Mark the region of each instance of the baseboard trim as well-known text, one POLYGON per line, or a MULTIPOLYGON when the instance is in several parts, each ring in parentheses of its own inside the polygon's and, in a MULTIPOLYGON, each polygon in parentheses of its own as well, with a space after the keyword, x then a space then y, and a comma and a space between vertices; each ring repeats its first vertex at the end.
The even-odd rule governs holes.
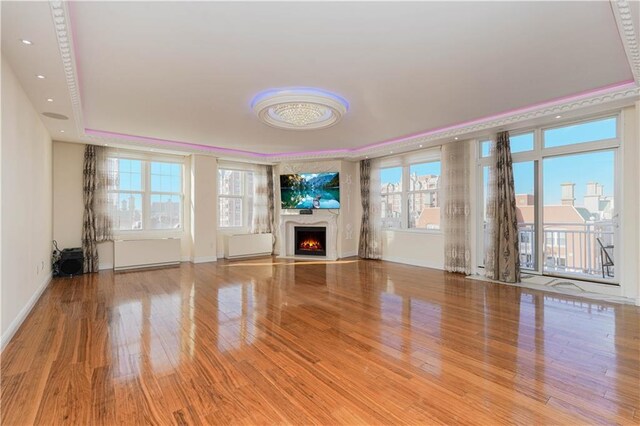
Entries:
POLYGON ((232 256, 224 257, 225 259, 232 260, 247 259, 259 257, 265 257, 269 256, 269 258, 272 254, 272 252, 263 252, 261 253, 255 253, 243 255, 236 256, 232 256))
POLYGON ((148 264, 127 266, 114 268, 114 272, 122 272, 139 270, 159 268, 169 266, 176 266, 180 264, 179 260, 174 262, 167 262, 148 264))
POLYGON ((409 265, 429 268, 433 269, 444 270, 443 265, 432 262, 425 260, 408 259, 396 257, 383 256, 381 260, 391 262, 405 264, 409 265))
POLYGON ((349 251, 343 252, 341 258, 344 258, 358 256, 358 251, 356 250, 354 251, 349 251))
POLYGON ((191 262, 195 264, 212 262, 216 262, 218 260, 217 256, 207 256, 205 257, 197 257, 192 259, 191 262))
POLYGON ((17 317, 13 320, 5 332, 0 339, 0 353, 4 350, 6 346, 11 340, 31 311, 49 284, 52 278, 52 274, 50 271, 43 281, 19 313, 17 317))

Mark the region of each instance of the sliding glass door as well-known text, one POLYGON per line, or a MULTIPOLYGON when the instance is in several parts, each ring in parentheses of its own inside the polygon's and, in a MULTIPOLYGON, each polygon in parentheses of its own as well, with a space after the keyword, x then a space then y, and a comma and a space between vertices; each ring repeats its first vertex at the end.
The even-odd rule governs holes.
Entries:
MULTIPOLYGON (((552 127, 535 129, 511 137, 521 269, 530 273, 574 278, 593 281, 616 283, 616 258, 620 258, 617 233, 618 229, 616 202, 617 153, 619 144, 618 117, 612 116, 552 127)), ((490 160, 488 147, 491 141, 480 141, 478 173, 483 183, 480 188, 483 204, 479 221, 479 267, 483 266, 485 239, 487 179, 490 160)))
POLYGON ((543 272, 554 275, 577 275, 583 278, 613 279, 615 275, 616 218, 615 201, 615 149, 594 152, 548 157, 543 160, 543 178, 544 207, 543 212, 544 244, 543 272))

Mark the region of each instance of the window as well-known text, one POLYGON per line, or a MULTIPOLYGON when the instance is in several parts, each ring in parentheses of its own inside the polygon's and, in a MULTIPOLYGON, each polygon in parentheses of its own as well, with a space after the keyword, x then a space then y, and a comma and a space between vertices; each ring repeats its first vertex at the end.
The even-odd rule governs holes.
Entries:
POLYGON ((223 169, 219 169, 218 184, 218 201, 219 209, 218 216, 220 228, 249 227, 252 221, 253 197, 253 173, 250 171, 223 169))
POLYGON ((611 117, 602 119, 583 122, 566 126, 547 129, 543 131, 544 147, 547 148, 563 146, 603 140, 614 139, 617 137, 617 117, 611 117))
POLYGON ((438 196, 438 192, 440 180, 440 161, 431 162, 411 165, 409 168, 409 189, 408 193, 409 209, 409 228, 432 229, 440 229, 440 212, 438 196))
MULTIPOLYGON (((534 150, 534 132, 522 133, 524 134, 514 135, 510 135, 510 147, 512 153, 517 153, 530 151, 534 150)), ((485 158, 490 156, 490 152, 491 140, 484 140, 480 142, 481 146, 481 157, 485 158)))
MULTIPOLYGON (((521 268, 545 275, 576 277, 593 281, 615 282, 616 276, 603 277, 603 267, 600 255, 600 244, 616 247, 621 257, 618 241, 618 230, 616 196, 618 153, 620 142, 618 127, 619 121, 617 114, 549 127, 544 127, 512 136, 511 140, 521 268)), ((488 152, 489 142, 481 139, 477 175, 485 183, 478 189, 484 192, 484 201, 477 228, 482 232, 486 223, 485 211, 489 163, 488 152)), ((483 235, 478 235, 480 265, 483 259, 483 235)))
POLYGON ((183 163, 176 161, 157 161, 133 158, 119 157, 112 157, 108 159, 115 175, 115 185, 108 190, 109 209, 114 231, 149 230, 181 230, 183 213, 183 187, 182 183, 183 169, 183 163))
POLYGON ((440 161, 434 159, 433 151, 429 158, 422 162, 420 157, 400 158, 398 162, 406 161, 406 165, 380 168, 381 211, 382 223, 383 228, 408 229, 423 229, 440 230, 440 222, 439 193, 440 179, 440 161))
POLYGON ((382 223, 384 228, 399 228, 401 225, 402 203, 402 167, 389 168, 381 169, 381 211, 382 223))

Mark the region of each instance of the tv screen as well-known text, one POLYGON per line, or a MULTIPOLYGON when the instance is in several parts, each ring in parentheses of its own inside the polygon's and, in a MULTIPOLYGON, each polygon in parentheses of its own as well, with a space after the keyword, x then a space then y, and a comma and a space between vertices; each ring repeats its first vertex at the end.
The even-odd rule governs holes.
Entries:
POLYGON ((339 172, 330 172, 328 173, 307 173, 280 175, 281 201, 281 207, 284 209, 340 209, 339 172))

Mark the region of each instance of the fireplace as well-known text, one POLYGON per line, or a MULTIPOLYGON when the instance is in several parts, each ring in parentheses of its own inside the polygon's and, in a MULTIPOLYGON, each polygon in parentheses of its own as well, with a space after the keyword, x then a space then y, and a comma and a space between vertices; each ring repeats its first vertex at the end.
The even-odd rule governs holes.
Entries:
POLYGON ((295 246, 295 255, 303 255, 326 256, 326 227, 303 227, 295 226, 295 237, 294 242, 295 246))

